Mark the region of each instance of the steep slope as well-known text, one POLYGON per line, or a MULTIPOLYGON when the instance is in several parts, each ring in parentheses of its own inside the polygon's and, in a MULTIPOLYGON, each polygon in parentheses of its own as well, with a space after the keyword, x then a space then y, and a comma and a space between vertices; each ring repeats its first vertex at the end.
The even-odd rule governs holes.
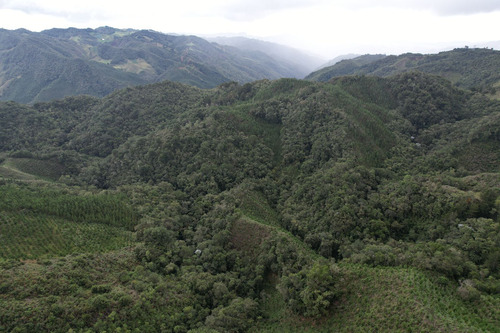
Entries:
POLYGON ((306 79, 321 81, 327 81, 333 77, 345 75, 372 75, 386 77, 399 73, 411 71, 419 71, 439 75, 451 81, 458 86, 470 89, 473 88, 488 91, 498 85, 500 81, 500 75, 498 69, 500 66, 500 51, 489 49, 480 49, 464 48, 439 53, 426 55, 409 53, 396 56, 383 57, 378 59, 373 56, 363 56, 350 60, 343 61, 335 65, 310 74, 306 79), (370 57, 370 61, 366 62, 367 57, 370 57))
POLYGON ((94 29, 53 29, 36 33, 25 30, 0 30, 0 99, 26 103, 49 100, 66 96, 85 94, 102 97, 119 88, 166 80, 176 81, 204 88, 211 88, 228 81, 234 81, 242 83, 264 78, 272 79, 297 76, 296 70, 292 65, 283 63, 261 52, 252 52, 208 42, 195 36, 172 36, 153 31, 120 30, 108 27, 94 29))

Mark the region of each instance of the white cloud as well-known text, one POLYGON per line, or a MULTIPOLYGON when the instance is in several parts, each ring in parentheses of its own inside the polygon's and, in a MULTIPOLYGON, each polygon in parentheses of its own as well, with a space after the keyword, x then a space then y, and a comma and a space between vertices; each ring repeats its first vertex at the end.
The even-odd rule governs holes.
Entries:
POLYGON ((496 0, 457 0, 453 1, 449 0, 447 1, 436 1, 430 2, 433 9, 438 13, 444 15, 470 15, 480 13, 486 13, 496 11, 500 11, 500 2, 496 0))
POLYGON ((500 2, 497 0, 379 0, 375 1, 371 0, 335 0, 331 2, 337 4, 335 5, 357 10, 371 8, 393 8, 411 10, 429 10, 443 16, 458 15, 471 15, 479 13, 486 13, 500 10, 500 2))
POLYGON ((365 52, 401 53, 407 51, 419 51, 434 50, 437 45, 460 46, 500 39, 496 36, 500 26, 500 1, 476 0, 325 0, 204 0, 159 1, 151 0, 132 1, 74 0, 0 0, 0 27, 9 29, 24 28, 36 31, 57 27, 94 28, 105 25, 121 28, 152 29, 167 33, 202 34, 244 33, 250 36, 305 48, 328 57, 333 57, 340 53, 365 52))
POLYGON ((252 21, 264 18, 269 15, 279 12, 284 12, 299 8, 307 8, 328 3, 328 0, 255 0, 251 1, 245 0, 235 0, 237 1, 224 2, 215 7, 226 18, 231 20, 246 21, 252 21))

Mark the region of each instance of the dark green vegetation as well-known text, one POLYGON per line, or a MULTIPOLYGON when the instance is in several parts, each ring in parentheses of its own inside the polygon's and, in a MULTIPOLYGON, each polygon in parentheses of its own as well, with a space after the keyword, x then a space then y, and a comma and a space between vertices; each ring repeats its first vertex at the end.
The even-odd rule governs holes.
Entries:
POLYGON ((334 77, 349 75, 369 75, 386 77, 405 72, 416 71, 440 75, 460 87, 477 90, 494 95, 498 90, 500 83, 500 50, 463 48, 429 55, 407 53, 398 56, 366 55, 343 61, 310 74, 306 79, 325 82, 334 77))
POLYGON ((0 237, 11 235, 0 252, 0 331, 39 331, 210 332, 367 332, 431 332, 498 332, 500 313, 500 103, 480 93, 459 89, 443 78, 421 73, 404 73, 387 78, 354 76, 337 78, 326 83, 286 79, 240 84, 227 82, 209 91, 169 82, 121 90, 102 99, 77 97, 26 106, 12 102, 0 103, 0 149, 0 237))
POLYGON ((67 96, 84 94, 102 97, 119 88, 165 80, 176 81, 204 88, 211 88, 228 81, 236 81, 242 83, 264 78, 273 79, 284 77, 302 77, 308 74, 296 70, 293 64, 280 61, 262 52, 242 50, 234 47, 219 45, 194 36, 172 36, 153 31, 120 30, 108 27, 94 29, 53 29, 36 33, 21 29, 13 31, 0 29, 0 100, 12 100, 24 103, 50 100, 67 96))

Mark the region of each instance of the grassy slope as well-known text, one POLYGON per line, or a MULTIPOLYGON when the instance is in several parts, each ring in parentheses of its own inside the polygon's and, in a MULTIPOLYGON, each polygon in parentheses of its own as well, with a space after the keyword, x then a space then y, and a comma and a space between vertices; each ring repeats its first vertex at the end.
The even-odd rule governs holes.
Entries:
MULTIPOLYGON (((465 302, 457 294, 457 285, 447 280, 443 281, 413 268, 393 267, 375 267, 345 263, 339 263, 342 284, 341 296, 331 309, 330 315, 317 320, 300 317, 288 311, 281 295, 276 288, 276 277, 269 276, 262 297, 261 309, 264 319, 261 323, 253 328, 252 332, 450 332, 496 332, 500 326, 500 298, 493 296, 482 296, 477 301, 465 302)), ((262 194, 256 191, 249 191, 239 195, 242 199, 241 211, 244 215, 233 227, 233 239, 237 248, 251 256, 256 255, 254 249, 258 247, 262 239, 269 237, 273 231, 291 238, 294 242, 299 243, 297 239, 280 228, 278 215, 267 202, 262 194)), ((308 250, 301 242, 301 247, 308 250)), ((318 255, 310 252, 313 257, 318 255)))
POLYGON ((80 193, 68 193, 62 188, 46 180, 58 179, 59 166, 55 166, 53 162, 28 159, 20 159, 8 158, 0 167, 0 197, 2 201, 0 205, 0 259, 36 259, 67 255, 73 253, 86 253, 101 252, 118 249, 133 244, 133 233, 127 229, 127 218, 122 216, 123 222, 109 223, 115 205, 107 197, 85 196, 80 193), (92 214, 89 210, 98 210, 98 214, 92 214), (18 188, 15 184, 23 184, 18 188))
POLYGON ((17 178, 16 175, 24 179, 31 179, 38 178, 55 181, 60 177, 64 170, 64 166, 54 161, 47 161, 28 158, 7 158, 3 164, 0 164, 0 175, 9 178, 17 178))
POLYGON ((86 253, 101 252, 118 249, 132 244, 133 236, 131 232, 118 227, 109 226, 97 223, 81 223, 66 219, 46 215, 3 212, 0 215, 0 233, 1 237, 0 258, 9 259, 29 259, 48 258, 56 256, 63 256, 73 253, 86 253))
POLYGON ((497 332, 500 324, 500 298, 491 296, 483 296, 475 302, 464 302, 457 296, 455 284, 441 285, 433 278, 412 268, 392 268, 361 266, 348 264, 340 264, 343 282, 342 296, 332 308, 330 317, 315 321, 299 318, 285 311, 279 294, 271 291, 262 308, 270 315, 267 321, 255 329, 256 332, 497 332))

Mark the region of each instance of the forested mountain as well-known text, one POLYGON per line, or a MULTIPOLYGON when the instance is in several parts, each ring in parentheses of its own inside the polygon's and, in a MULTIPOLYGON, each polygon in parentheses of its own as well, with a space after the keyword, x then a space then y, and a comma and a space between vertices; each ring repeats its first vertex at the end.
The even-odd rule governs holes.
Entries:
POLYGON ((0 100, 12 100, 25 103, 43 101, 75 95, 85 94, 102 97, 119 88, 165 80, 177 81, 204 88, 214 87, 224 82, 233 81, 242 83, 264 78, 271 79, 306 75, 292 65, 273 58, 264 53, 255 51, 249 52, 232 47, 219 45, 194 36, 172 36, 153 31, 120 30, 108 27, 94 29, 53 29, 37 33, 24 30, 0 30, 0 100))
POLYGON ((494 92, 500 84, 500 51, 490 49, 462 48, 435 54, 417 54, 409 53, 396 56, 389 56, 365 55, 354 59, 342 61, 330 67, 324 68, 307 76, 306 79, 318 81, 327 81, 334 77, 346 75, 370 75, 384 77, 410 71, 419 71, 442 76, 460 87, 471 89, 480 89, 485 92, 494 92))
POLYGON ((0 102, 0 236, 0 331, 52 331, 239 332, 320 332, 408 331, 497 332, 500 315, 500 103, 480 93, 458 88, 442 77, 413 71, 388 77, 350 76, 319 82, 292 79, 262 80, 242 85, 232 81, 207 90, 169 81, 119 90, 103 98, 73 97, 28 106, 12 102, 0 102))

